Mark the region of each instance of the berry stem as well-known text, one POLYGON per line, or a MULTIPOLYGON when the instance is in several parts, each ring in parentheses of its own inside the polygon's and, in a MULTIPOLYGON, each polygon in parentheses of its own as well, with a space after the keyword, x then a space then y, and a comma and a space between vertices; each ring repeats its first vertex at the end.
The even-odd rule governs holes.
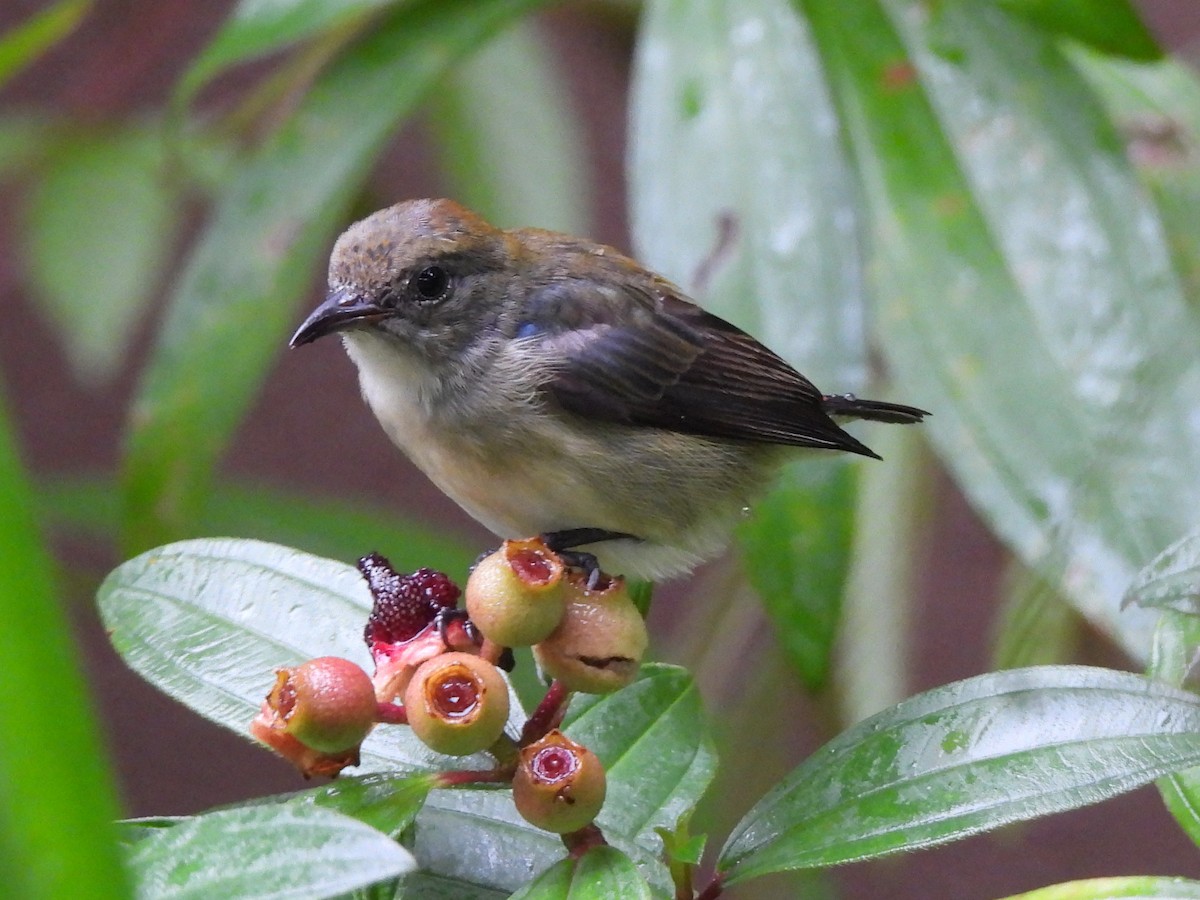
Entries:
POLYGON ((436 787, 449 788, 472 784, 495 783, 509 783, 512 778, 512 771, 501 766, 495 769, 487 770, 457 770, 441 772, 436 775, 436 787))
POLYGON ((402 705, 390 702, 377 702, 376 721, 380 723, 387 724, 403 725, 408 723, 407 711, 402 705))
POLYGON ((520 746, 525 746, 544 737, 548 732, 560 724, 565 713, 569 693, 560 681, 554 680, 541 701, 525 723, 519 742, 520 746))
POLYGON ((607 842, 598 826, 592 823, 576 831, 560 835, 571 859, 578 859, 593 847, 604 846, 607 842))
POLYGON ((492 746, 488 748, 488 752, 497 760, 497 769, 507 771, 511 774, 516 769, 519 762, 519 745, 506 733, 502 733, 492 746))

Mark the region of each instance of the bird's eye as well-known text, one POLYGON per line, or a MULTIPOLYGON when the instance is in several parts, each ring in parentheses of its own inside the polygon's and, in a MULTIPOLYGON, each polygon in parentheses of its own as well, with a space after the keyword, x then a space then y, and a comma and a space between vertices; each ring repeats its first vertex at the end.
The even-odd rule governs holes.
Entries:
POLYGON ((450 283, 450 276, 444 268, 437 266, 427 266, 418 272, 413 280, 413 285, 421 300, 432 302, 443 299, 449 291, 450 283))

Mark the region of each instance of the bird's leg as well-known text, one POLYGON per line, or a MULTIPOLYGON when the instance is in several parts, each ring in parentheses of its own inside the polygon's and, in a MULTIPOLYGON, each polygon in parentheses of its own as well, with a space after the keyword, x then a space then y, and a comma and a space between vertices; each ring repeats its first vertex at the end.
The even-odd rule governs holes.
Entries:
POLYGON ((544 533, 539 536, 545 545, 559 556, 567 565, 580 570, 585 574, 588 590, 594 590, 599 586, 602 572, 595 554, 575 549, 580 546, 614 540, 640 540, 635 535, 599 528, 575 528, 544 533))
MULTIPOLYGON (((453 623, 460 623, 463 633, 468 640, 477 647, 482 646, 484 637, 470 619, 466 608, 444 607, 436 613, 431 623, 437 630, 444 644, 451 649, 462 649, 462 644, 449 632, 453 623)), ((504 648, 496 665, 507 672, 511 672, 516 664, 511 648, 504 648)))

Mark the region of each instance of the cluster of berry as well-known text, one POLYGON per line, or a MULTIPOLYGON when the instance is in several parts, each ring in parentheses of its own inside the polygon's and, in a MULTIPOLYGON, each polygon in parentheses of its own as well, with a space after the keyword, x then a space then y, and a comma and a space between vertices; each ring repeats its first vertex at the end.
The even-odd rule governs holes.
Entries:
POLYGON ((558 731, 571 692, 608 693, 633 681, 648 641, 644 622, 622 579, 582 572, 566 563, 539 539, 508 541, 474 567, 465 586, 465 610, 457 605, 462 592, 447 575, 428 569, 400 574, 378 553, 361 558, 358 566, 370 589, 374 605, 363 634, 376 668, 373 676, 349 660, 327 656, 277 671, 276 681, 251 726, 251 734, 295 764, 306 775, 333 775, 358 762, 361 743, 376 724, 407 725, 428 748, 453 757, 487 751, 496 762, 488 771, 442 773, 445 785, 470 781, 511 782, 517 811, 535 826, 566 835, 590 828, 605 795, 605 773, 596 755, 558 731), (551 688, 516 737, 505 732, 510 710, 509 687, 498 666, 512 658, 508 648, 530 646, 551 688))

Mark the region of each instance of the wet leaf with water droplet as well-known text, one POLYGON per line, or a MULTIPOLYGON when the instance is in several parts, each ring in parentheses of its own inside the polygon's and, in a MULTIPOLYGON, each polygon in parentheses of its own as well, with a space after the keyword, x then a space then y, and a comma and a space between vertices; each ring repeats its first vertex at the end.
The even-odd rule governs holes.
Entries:
POLYGON ((810 21, 854 156, 873 250, 872 280, 879 302, 879 335, 900 393, 933 412, 926 431, 968 495, 1022 560, 1058 585, 1080 610, 1139 656, 1146 652, 1155 617, 1136 610, 1118 611, 1118 599, 1139 567, 1192 524, 1200 499, 1200 482, 1177 475, 1200 470, 1200 424, 1191 401, 1200 391, 1200 323, 1182 294, 1156 210, 1131 169, 1115 130, 1095 97, 1050 36, 990 4, 944 4, 937 9, 882 0, 843 8, 808 0, 801 4, 810 21), (917 78, 901 93, 880 82, 879 72, 898 60, 910 60, 917 78), (950 216, 939 199, 950 195, 966 201, 950 216))
POLYGON ((1162 775, 1200 763, 1200 698, 1137 675, 1098 668, 1045 666, 989 674, 941 687, 917 696, 849 729, 787 776, 736 826, 718 862, 733 882, 774 871, 832 865, 946 842, 1017 821, 1091 804, 1146 783, 1162 775))
POLYGON ((255 806, 221 810, 189 818, 171 826, 149 830, 131 847, 127 860, 140 897, 173 898, 216 896, 271 898, 335 896, 414 870, 416 864, 409 853, 385 835, 353 819, 324 808, 288 806, 255 806))
MULTIPOLYGON (((270 543, 236 539, 206 539, 180 542, 151 550, 114 569, 98 590, 98 605, 114 646, 131 667, 158 688, 213 721, 243 735, 271 684, 273 670, 329 654, 352 660, 370 671, 371 663, 361 635, 372 604, 366 584, 354 567, 270 543)), ((376 728, 363 743, 359 772, 385 771, 393 774, 437 771, 452 767, 487 768, 491 757, 477 756, 453 762, 425 748, 407 728, 376 728)), ((514 701, 508 729, 517 734, 525 716, 514 701)))

